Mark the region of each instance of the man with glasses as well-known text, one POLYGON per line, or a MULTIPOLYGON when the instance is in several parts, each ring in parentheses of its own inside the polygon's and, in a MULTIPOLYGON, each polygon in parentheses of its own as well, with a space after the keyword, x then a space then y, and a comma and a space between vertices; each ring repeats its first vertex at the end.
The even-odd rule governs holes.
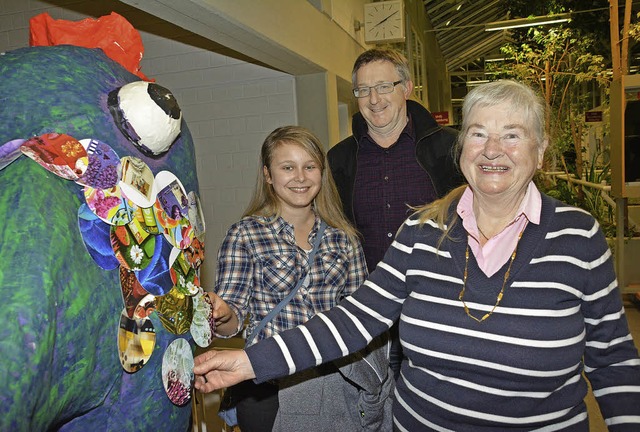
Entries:
MULTIPOLYGON (((409 99, 414 88, 406 58, 397 51, 376 48, 364 52, 356 60, 352 72, 353 93, 357 99, 359 110, 352 118, 352 135, 331 148, 328 153, 329 164, 346 214, 362 235, 362 243, 369 271, 373 271, 392 242, 397 230, 412 211, 411 207, 422 205, 445 195, 448 191, 462 182, 462 178, 456 168, 452 148, 456 139, 457 131, 439 125, 422 105, 409 99)), ((395 378, 399 376, 402 353, 397 339, 397 323, 391 329, 392 346, 390 362, 395 378)))

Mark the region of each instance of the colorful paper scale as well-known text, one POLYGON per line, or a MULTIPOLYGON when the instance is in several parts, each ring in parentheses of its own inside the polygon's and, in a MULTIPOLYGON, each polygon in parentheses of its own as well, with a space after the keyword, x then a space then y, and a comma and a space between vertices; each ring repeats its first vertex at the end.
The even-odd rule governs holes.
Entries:
MULTIPOLYGON (((117 349, 122 368, 129 373, 134 373, 144 367, 155 350, 156 332, 149 315, 155 312, 166 330, 177 336, 189 332, 197 344, 204 347, 209 345, 214 337, 215 325, 211 316, 212 302, 199 285, 199 270, 204 257, 204 220, 198 196, 192 191, 187 193, 179 179, 172 172, 162 171, 155 175, 143 160, 132 156, 119 157, 108 144, 91 138, 78 140, 68 135, 53 132, 23 140, 15 140, 15 148, 51 172, 64 179, 74 181, 82 188, 86 203, 78 211, 79 228, 87 250, 97 264, 105 270, 119 269, 123 308, 118 320, 117 349)), ((170 400, 179 407, 189 402, 193 377, 193 358, 191 346, 185 338, 176 338, 165 351, 162 364, 162 376, 164 387, 170 400)))

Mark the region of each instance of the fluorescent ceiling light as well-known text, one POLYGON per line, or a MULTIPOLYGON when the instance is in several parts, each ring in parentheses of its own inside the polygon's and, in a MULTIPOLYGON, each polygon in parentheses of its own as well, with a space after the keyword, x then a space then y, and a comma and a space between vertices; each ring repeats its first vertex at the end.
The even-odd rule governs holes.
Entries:
POLYGON ((571 21, 571 13, 566 13, 564 14, 560 14, 517 19, 487 23, 485 26, 485 31, 495 31, 516 28, 528 27, 565 22, 571 21))

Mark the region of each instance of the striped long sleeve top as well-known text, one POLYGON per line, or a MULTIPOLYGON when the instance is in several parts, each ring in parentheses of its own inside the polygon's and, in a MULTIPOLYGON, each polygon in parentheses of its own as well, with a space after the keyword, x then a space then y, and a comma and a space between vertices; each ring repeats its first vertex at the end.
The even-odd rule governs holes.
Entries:
MULTIPOLYGON (((589 380, 610 431, 640 431, 640 361, 628 328, 614 271, 611 253, 597 222, 588 213, 543 195, 541 223, 528 225, 523 233, 501 303, 492 315, 482 323, 472 320, 465 312, 459 297, 465 265, 466 233, 460 222, 452 228, 452 238, 436 247, 442 232, 433 221, 420 225, 414 217, 407 219, 384 259, 355 293, 330 310, 319 314, 304 325, 271 338, 246 349, 259 382, 289 374, 360 349, 399 319, 400 339, 406 356, 397 385, 394 406, 394 420, 399 431, 583 431, 589 430, 584 398, 587 392, 586 376, 589 380)), ((492 309, 502 285, 507 265, 491 277, 485 277, 470 253, 465 301, 477 317, 492 309)))

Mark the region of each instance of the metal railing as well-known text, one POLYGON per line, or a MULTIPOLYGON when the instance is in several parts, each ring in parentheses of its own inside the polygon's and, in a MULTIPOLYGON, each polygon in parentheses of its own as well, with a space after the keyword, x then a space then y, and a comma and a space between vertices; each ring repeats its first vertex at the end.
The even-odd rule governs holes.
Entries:
POLYGON ((615 210, 616 204, 609 194, 611 190, 611 186, 606 183, 606 181, 599 183, 590 182, 576 177, 563 171, 552 171, 548 172, 544 171, 541 171, 540 174, 553 179, 559 179, 564 180, 571 183, 589 187, 604 192, 602 195, 603 199, 615 210))
POLYGON ((617 226, 622 224, 633 227, 639 227, 638 223, 631 217, 628 216, 628 209, 627 200, 614 199, 610 196, 611 186, 604 181, 597 183, 591 182, 574 176, 563 171, 540 171, 540 175, 549 178, 556 184, 558 180, 566 181, 573 184, 578 185, 600 191, 600 196, 603 202, 610 207, 614 214, 614 219, 616 222, 616 236, 614 239, 615 247, 614 252, 615 266, 621 293, 634 293, 640 291, 640 281, 629 281, 626 261, 629 254, 636 250, 635 246, 630 244, 631 239, 624 236, 624 227, 617 226), (629 246, 634 246, 633 251, 629 246))

